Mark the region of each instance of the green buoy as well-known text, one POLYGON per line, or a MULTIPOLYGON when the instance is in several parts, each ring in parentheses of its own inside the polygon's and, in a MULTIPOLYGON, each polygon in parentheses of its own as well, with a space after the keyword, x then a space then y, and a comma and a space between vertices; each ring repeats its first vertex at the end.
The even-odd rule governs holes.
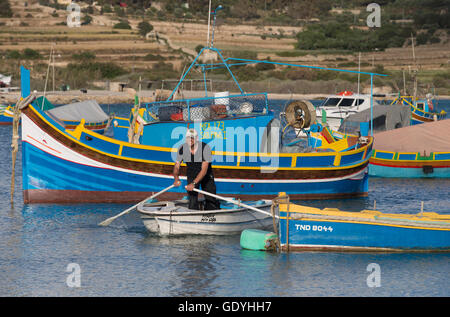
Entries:
POLYGON ((240 244, 242 248, 251 250, 274 251, 276 250, 277 241, 278 237, 275 233, 256 229, 247 229, 241 232, 240 244))

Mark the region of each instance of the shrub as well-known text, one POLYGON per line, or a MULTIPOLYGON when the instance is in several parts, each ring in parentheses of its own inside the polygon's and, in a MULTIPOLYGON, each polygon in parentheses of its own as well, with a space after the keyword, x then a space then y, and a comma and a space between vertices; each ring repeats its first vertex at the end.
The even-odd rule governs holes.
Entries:
POLYGON ((80 61, 86 61, 95 59, 96 57, 95 53, 84 51, 86 52, 82 52, 78 54, 76 54, 76 53, 72 55, 72 59, 80 61))
POLYGON ((13 50, 11 51, 7 51, 6 54, 6 58, 9 59, 20 59, 21 57, 21 55, 19 51, 17 50, 13 50))
POLYGON ((140 35, 145 37, 147 33, 151 32, 153 30, 153 26, 147 22, 145 21, 143 21, 139 23, 138 26, 139 33, 140 35))
POLYGON ((127 72, 123 68, 113 63, 88 62, 83 62, 81 63, 69 63, 67 67, 68 70, 74 72, 83 72, 90 75, 90 79, 102 79, 104 78, 111 79, 124 74, 127 72))
POLYGON ((37 59, 41 58, 41 54, 33 49, 27 48, 23 50, 22 58, 27 59, 37 59))
POLYGON ((113 26, 114 29, 131 29, 131 27, 128 23, 128 22, 123 21, 118 23, 113 26))
POLYGON ((163 58, 162 56, 158 54, 159 55, 155 55, 150 53, 145 56, 144 55, 144 60, 151 61, 160 61, 164 60, 164 56, 163 58))
POLYGON ((7 0, 0 0, 0 17, 12 17, 13 15, 10 5, 9 1, 7 0))
POLYGON ((196 46, 195 49, 195 50, 198 54, 204 46, 200 44, 196 46))

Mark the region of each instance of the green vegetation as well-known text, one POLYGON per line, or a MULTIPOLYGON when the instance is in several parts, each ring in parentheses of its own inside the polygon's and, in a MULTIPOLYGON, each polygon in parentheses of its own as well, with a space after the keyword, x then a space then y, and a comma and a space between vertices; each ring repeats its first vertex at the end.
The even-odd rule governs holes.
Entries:
POLYGON ((71 73, 76 74, 83 73, 87 75, 92 80, 105 78, 107 79, 111 79, 116 77, 128 73, 123 68, 111 62, 105 63, 88 61, 84 61, 80 63, 69 63, 67 66, 67 70, 71 73))
POLYGON ((73 54, 72 55, 72 59, 79 61, 90 61, 95 59, 96 57, 95 53, 90 52, 86 51, 78 54, 77 53, 73 54))
POLYGON ((144 56, 144 60, 149 61, 163 61, 164 59, 164 57, 158 54, 157 55, 150 53, 144 56))
POLYGON ((39 52, 29 48, 27 48, 20 52, 17 50, 6 51, 5 56, 8 59, 27 60, 32 60, 41 59, 42 57, 40 53, 39 52))
POLYGON ((0 17, 4 17, 9 18, 7 17, 12 17, 13 15, 10 4, 8 0, 0 0, 0 17))
POLYGON ((153 26, 149 23, 145 21, 143 21, 139 23, 138 26, 139 33, 140 35, 145 37, 147 33, 151 32, 153 30, 153 26))
POLYGON ((405 40, 409 38, 413 32, 412 27, 403 27, 392 24, 384 24, 379 28, 374 28, 367 30, 352 28, 351 24, 332 22, 327 23, 315 24, 309 24, 305 30, 297 34, 298 43, 296 47, 299 49, 313 50, 318 49, 341 49, 353 51, 370 51, 376 49, 383 50, 390 47, 400 47, 404 45, 405 40))
POLYGON ((122 21, 118 23, 113 26, 114 29, 131 29, 131 27, 128 22, 124 21, 122 21))

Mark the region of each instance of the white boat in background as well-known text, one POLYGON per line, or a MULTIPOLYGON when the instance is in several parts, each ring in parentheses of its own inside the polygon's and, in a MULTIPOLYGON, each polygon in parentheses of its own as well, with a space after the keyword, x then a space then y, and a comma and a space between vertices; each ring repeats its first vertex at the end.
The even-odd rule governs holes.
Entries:
POLYGON ((12 78, 12 76, 8 76, 1 74, 0 75, 0 86, 1 88, 8 87, 10 86, 12 78))
MULTIPOLYGON (((337 131, 340 126, 342 121, 352 114, 358 113, 370 108, 371 104, 371 98, 370 94, 356 94, 349 91, 343 91, 341 93, 327 97, 323 103, 316 108, 316 115, 318 118, 322 117, 324 112, 326 115, 326 121, 330 129, 337 131)), ((374 106, 379 104, 374 99, 373 104, 374 106)))
MULTIPOLYGON (((176 201, 147 202, 143 202, 138 205, 137 209, 148 231, 161 235, 197 234, 202 235, 228 235, 239 234, 246 229, 267 229, 273 227, 273 218, 268 215, 229 203, 222 203, 220 210, 192 210, 188 209, 188 200, 174 200, 176 201)), ((249 205, 265 211, 270 212, 271 204, 271 200, 259 200, 245 203, 249 205)))

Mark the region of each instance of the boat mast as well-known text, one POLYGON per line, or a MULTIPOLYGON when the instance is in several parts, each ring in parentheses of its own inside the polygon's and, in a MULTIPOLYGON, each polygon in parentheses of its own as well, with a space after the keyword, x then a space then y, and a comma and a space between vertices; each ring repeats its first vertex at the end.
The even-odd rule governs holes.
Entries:
MULTIPOLYGON (((358 79, 357 92, 358 96, 360 92, 360 75, 359 71, 360 72, 361 56, 361 52, 359 52, 358 70, 358 79)), ((358 105, 359 107, 359 104, 358 105)))
POLYGON ((211 0, 209 0, 208 18, 208 22, 207 35, 206 47, 209 47, 209 40, 210 28, 210 24, 211 8, 211 0))
POLYGON ((413 73, 414 78, 413 103, 414 107, 416 105, 417 91, 417 72, 418 72, 416 60, 415 54, 414 43, 414 38, 412 33, 411 32, 411 37, 412 49, 414 66, 413 73))

